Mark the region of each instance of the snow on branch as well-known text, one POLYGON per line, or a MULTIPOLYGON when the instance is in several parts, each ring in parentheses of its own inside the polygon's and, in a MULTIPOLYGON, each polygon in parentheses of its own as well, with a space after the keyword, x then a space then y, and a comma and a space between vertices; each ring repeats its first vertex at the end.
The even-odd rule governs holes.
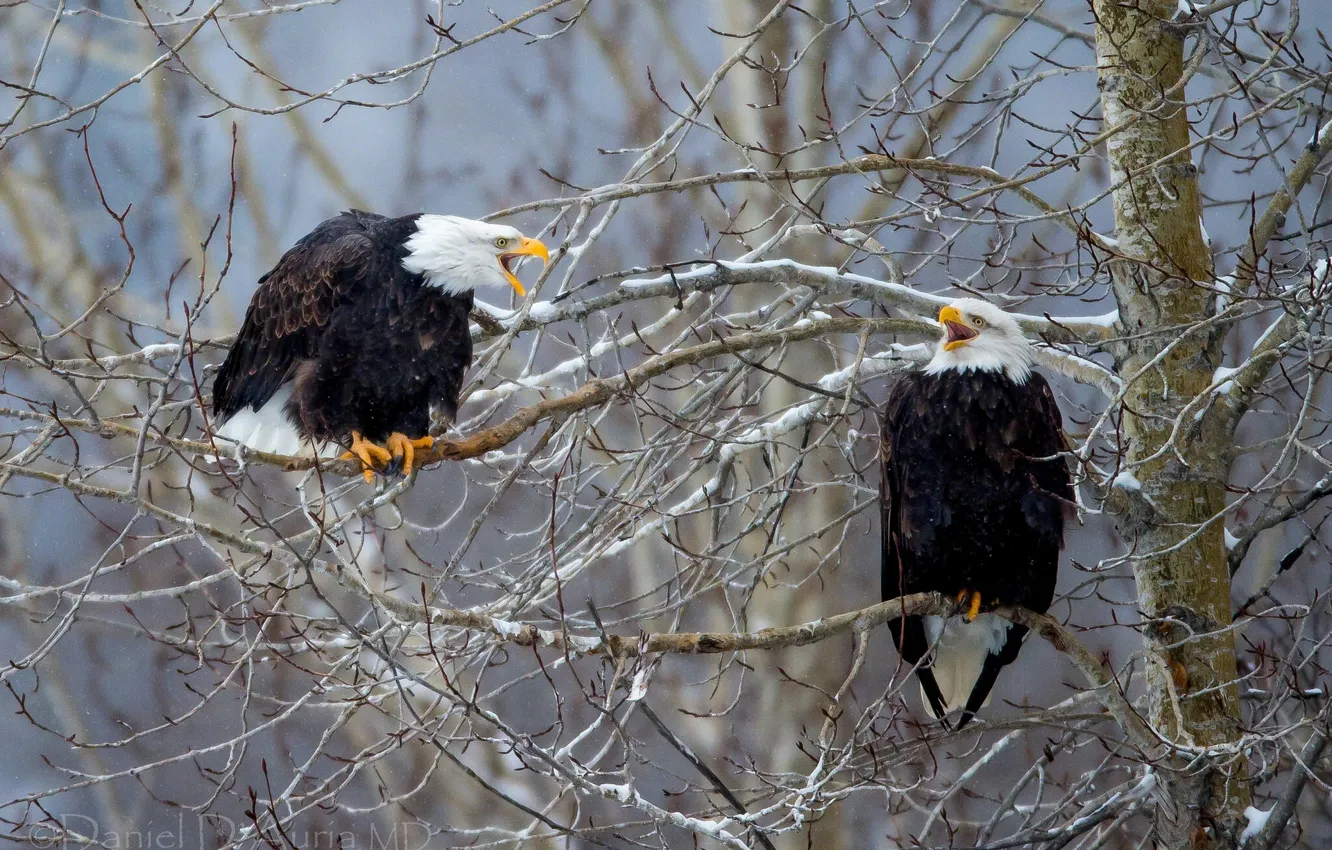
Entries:
POLYGON ((7 642, 0 732, 21 740, 0 812, 16 838, 127 846, 131 829, 196 813, 218 834, 176 836, 172 846, 369 845, 392 829, 402 845, 857 845, 868 834, 905 846, 1191 846, 1195 833, 1161 834, 1168 813, 1195 813, 1239 788, 1253 797, 1198 822, 1213 844, 1246 836, 1249 850, 1328 828, 1303 802, 1324 760, 1327 598, 1317 580, 1330 537, 1327 217, 1320 202, 1332 132, 1318 105, 1331 91, 1291 3, 1196 2, 1128 35, 1153 34, 1181 61, 1168 88, 1101 54, 1128 41, 1095 32, 1153 5, 1101 1, 1091 24, 984 0, 950 16, 920 14, 926 4, 718 4, 707 20, 664 4, 424 4, 368 27, 357 3, 209 3, 203 5, 0 3, 9 52, 0 98, 0 630, 7 642), (940 306, 964 295, 1012 308, 1057 392, 1079 482, 1051 616, 1002 607, 995 613, 1036 632, 973 725, 959 733, 929 719, 887 630, 902 614, 948 616, 956 604, 934 595, 880 601, 879 409, 897 374, 931 356, 940 306), (472 361, 455 420, 437 419, 412 477, 361 478, 356 462, 244 452, 212 433, 213 378, 260 277, 315 223, 346 207, 503 218, 552 247, 552 261, 521 297, 482 289, 471 316, 472 361), (1128 572, 1184 553, 1218 569, 1216 581, 1140 584, 1128 572), (1216 738, 1175 724, 1234 694, 1235 714, 1216 738), (1197 647, 1226 644, 1231 682, 1190 661, 1197 647), (334 39, 345 50, 313 51, 294 67, 283 45, 334 39), (1229 783, 1200 798, 1195 777, 1230 770, 1229 783), (1155 123, 1183 115, 1179 134, 1153 133, 1155 123), (1199 208, 1169 214, 1193 187, 1199 208))

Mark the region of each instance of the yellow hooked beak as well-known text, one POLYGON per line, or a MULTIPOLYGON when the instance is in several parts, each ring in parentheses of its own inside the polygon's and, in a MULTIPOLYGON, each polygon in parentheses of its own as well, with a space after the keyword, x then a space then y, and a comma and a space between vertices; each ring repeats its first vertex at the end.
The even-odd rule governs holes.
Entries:
POLYGON ((500 254, 498 258, 502 271, 509 282, 517 292, 519 296, 525 296, 525 288, 513 273, 513 269, 520 258, 531 256, 541 258, 544 265, 548 264, 550 256, 547 248, 541 241, 523 236, 520 243, 515 250, 500 254))
POLYGON ((951 304, 942 308, 938 315, 938 321, 944 331, 945 339, 943 346, 945 351, 951 351, 965 344, 978 335, 978 331, 968 325, 965 321, 960 311, 951 304))

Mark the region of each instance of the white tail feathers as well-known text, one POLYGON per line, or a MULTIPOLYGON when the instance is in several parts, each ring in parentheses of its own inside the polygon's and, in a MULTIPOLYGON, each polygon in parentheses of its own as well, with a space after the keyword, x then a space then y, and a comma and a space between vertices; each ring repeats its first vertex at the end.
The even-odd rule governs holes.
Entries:
MULTIPOLYGON (((314 453, 311 443, 302 436, 286 415, 285 407, 291 396, 292 388, 289 383, 279 388, 271 398, 257 412, 247 407, 238 411, 216 427, 215 436, 259 451, 288 456, 310 456, 314 453)), ((319 448, 319 456, 326 457, 338 451, 337 444, 327 443, 319 448)))
MULTIPOLYGON (((949 617, 925 616, 923 620, 927 640, 935 649, 930 668, 941 693, 946 709, 950 711, 964 708, 989 654, 1000 654, 1007 640, 1010 623, 994 614, 982 614, 969 623, 959 616, 949 617)), ((937 719, 930 702, 922 689, 922 699, 928 712, 937 719)), ((987 694, 983 705, 989 705, 991 694, 987 694)))

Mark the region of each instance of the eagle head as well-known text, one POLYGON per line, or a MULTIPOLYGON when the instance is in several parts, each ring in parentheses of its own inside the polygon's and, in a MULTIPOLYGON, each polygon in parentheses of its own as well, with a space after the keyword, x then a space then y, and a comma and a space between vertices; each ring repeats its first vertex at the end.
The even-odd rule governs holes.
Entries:
POLYGON ((966 298, 955 301, 939 310, 938 319, 942 333, 935 355, 926 368, 927 373, 936 374, 951 370, 1003 371, 1014 381, 1024 383, 1030 373, 1033 357, 1031 345, 1014 317, 997 307, 979 299, 966 298))
POLYGON ((407 254, 402 263, 407 270, 424 276, 427 283, 453 293, 462 293, 485 287, 512 287, 520 296, 525 295, 525 289, 514 273, 527 257, 538 257, 545 263, 549 263, 549 251, 542 242, 525 236, 513 227, 446 215, 420 215, 416 222, 417 230, 404 243, 407 254))

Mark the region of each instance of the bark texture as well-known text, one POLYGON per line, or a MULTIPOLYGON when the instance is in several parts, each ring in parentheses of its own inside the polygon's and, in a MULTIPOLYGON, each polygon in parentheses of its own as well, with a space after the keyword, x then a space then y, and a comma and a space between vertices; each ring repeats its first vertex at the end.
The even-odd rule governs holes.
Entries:
POLYGON ((1118 246, 1110 263, 1124 341, 1115 353, 1127 385, 1122 410, 1126 471, 1113 500, 1121 531, 1131 548, 1139 603, 1146 621, 1148 720, 1173 749, 1161 771, 1156 826, 1158 848, 1234 847, 1249 797, 1246 761, 1223 746, 1239 737, 1240 713, 1223 522, 1230 429, 1193 416, 1221 359, 1219 332, 1197 324, 1210 313, 1209 291, 1193 283, 1211 278, 1210 256, 1201 231, 1197 177, 1188 148, 1190 130, 1182 104, 1185 76, 1183 32, 1169 22, 1177 9, 1173 0, 1094 0, 1099 84, 1106 129, 1118 128, 1108 139, 1118 246))

